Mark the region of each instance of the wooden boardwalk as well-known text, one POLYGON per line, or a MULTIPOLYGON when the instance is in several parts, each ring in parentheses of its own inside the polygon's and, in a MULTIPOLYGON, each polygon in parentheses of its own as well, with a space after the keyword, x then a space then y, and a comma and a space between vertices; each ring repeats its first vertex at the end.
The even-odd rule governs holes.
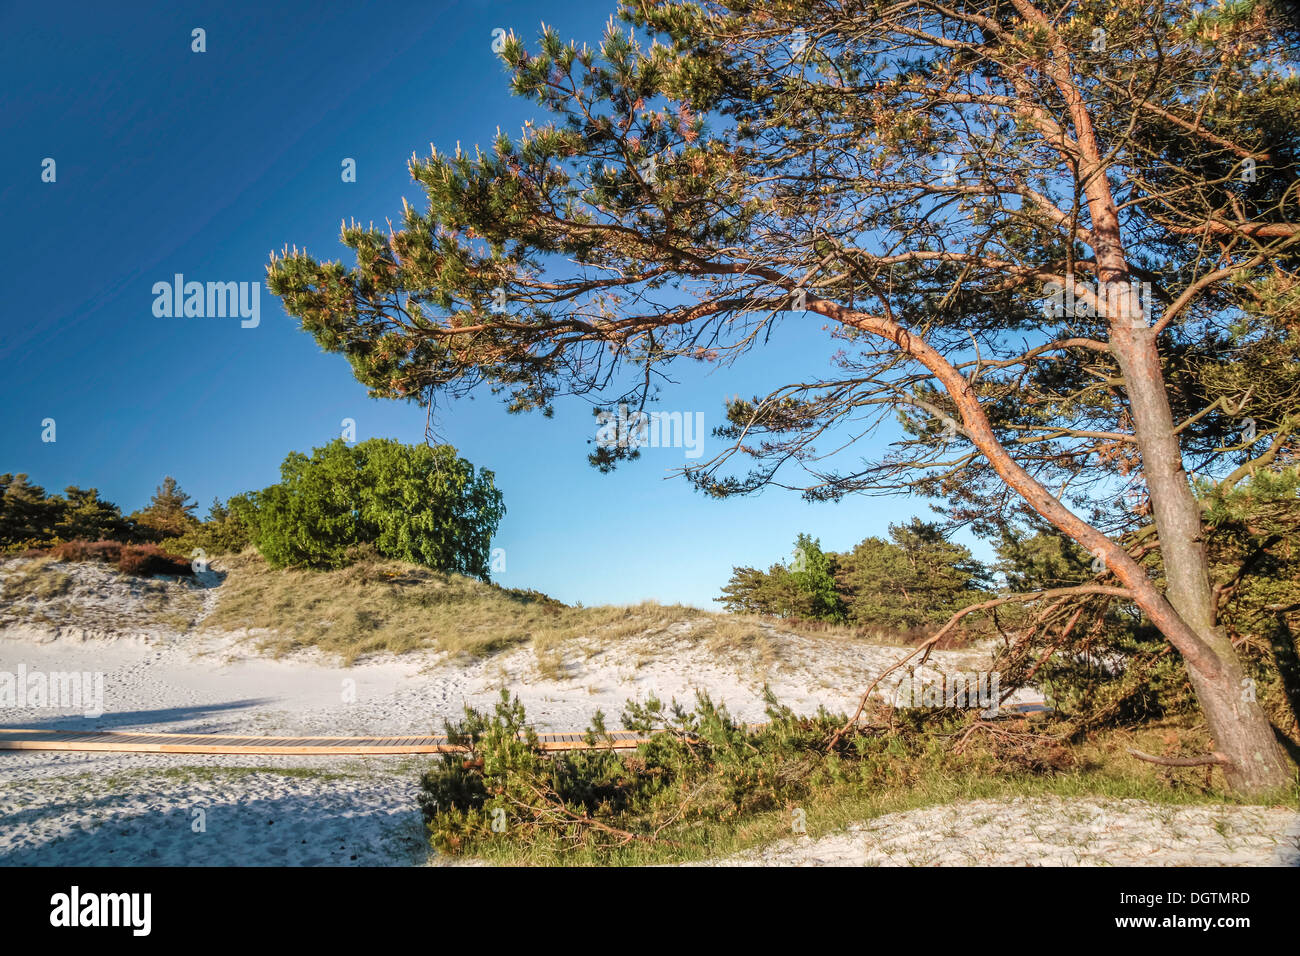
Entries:
MULTIPOLYGON (((448 744, 446 736, 302 736, 290 737, 109 731, 84 732, 0 727, 0 750, 83 751, 192 754, 331 755, 389 755, 464 752, 466 748, 448 744)), ((623 730, 608 732, 608 740, 598 741, 594 747, 587 744, 583 733, 538 733, 539 748, 547 752, 592 749, 632 750, 650 738, 645 733, 623 730)), ((1036 702, 1002 706, 1001 712, 1004 717, 1027 717, 1050 713, 1052 708, 1036 702)), ((750 731, 760 729, 763 724, 749 724, 750 731)))
MULTIPOLYGON (((0 750, 85 751, 194 754, 329 755, 389 755, 463 752, 465 748, 448 744, 446 736, 288 737, 107 731, 84 732, 11 728, 0 728, 0 750)), ((610 731, 611 742, 598 742, 595 748, 589 747, 581 733, 538 733, 541 750, 556 751, 587 749, 633 749, 647 738, 645 734, 629 731, 610 731)))

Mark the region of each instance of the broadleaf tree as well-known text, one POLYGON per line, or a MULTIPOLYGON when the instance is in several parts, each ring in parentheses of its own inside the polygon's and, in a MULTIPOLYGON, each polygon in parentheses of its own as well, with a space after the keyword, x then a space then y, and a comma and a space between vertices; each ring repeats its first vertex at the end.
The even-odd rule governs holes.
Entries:
MULTIPOLYGON (((1095 556, 1095 577, 1072 592, 1135 605, 1183 657, 1229 784, 1245 793, 1265 792, 1292 777, 1263 710, 1241 692, 1242 665, 1216 619, 1202 515, 1188 472, 1225 485, 1295 458, 1300 310, 1295 38, 1264 0, 721 0, 625 0, 597 48, 573 45, 547 27, 534 51, 512 33, 501 52, 514 93, 534 99, 542 117, 484 149, 412 159, 409 170, 428 198, 388 231, 349 223, 341 233, 357 264, 319 261, 296 247, 272 258, 267 285, 324 348, 345 354, 373 395, 420 400, 485 386, 503 394, 511 411, 550 410, 563 394, 595 395, 603 404, 652 402, 673 362, 734 363, 784 321, 826 338, 832 373, 727 404, 726 451, 684 471, 704 491, 722 497, 780 484, 821 500, 852 493, 917 492, 940 502, 950 522, 990 530, 1035 516, 1095 556), (898 417, 904 438, 885 454, 848 461, 841 448, 898 417), (1153 581, 1129 550, 1134 539, 1159 547, 1165 583, 1153 581)), ((1007 601, 1061 599, 1054 588, 1007 601)))
POLYGON ((342 567, 352 562, 353 549, 369 545, 378 555, 488 580, 491 569, 491 539, 505 513, 503 497, 490 470, 478 469, 449 446, 409 445, 377 437, 349 446, 341 437, 307 455, 292 451, 282 463, 280 483, 232 499, 229 508, 271 566, 342 567))

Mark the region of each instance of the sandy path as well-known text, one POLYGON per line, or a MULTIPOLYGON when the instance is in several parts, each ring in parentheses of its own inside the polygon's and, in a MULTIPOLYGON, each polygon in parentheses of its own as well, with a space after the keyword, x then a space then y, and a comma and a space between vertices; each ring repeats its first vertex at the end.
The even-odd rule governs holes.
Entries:
MULTIPOLYGON (((274 764, 274 772, 258 757, 186 757, 183 769, 156 755, 86 754, 73 763, 64 755, 41 754, 44 771, 0 788, 0 865, 381 865, 458 864, 475 862, 439 858, 427 849, 415 800, 421 763, 411 758, 300 758, 274 764)), ((697 866, 1300 866, 1300 815, 1282 807, 1168 806, 1129 800, 1014 798, 931 807, 883 816, 816 839, 798 838, 697 866)))

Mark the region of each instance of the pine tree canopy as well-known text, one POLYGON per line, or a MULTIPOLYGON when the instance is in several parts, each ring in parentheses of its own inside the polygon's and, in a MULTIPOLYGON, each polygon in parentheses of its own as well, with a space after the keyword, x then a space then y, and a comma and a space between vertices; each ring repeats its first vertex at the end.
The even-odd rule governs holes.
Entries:
MULTIPOLYGON (((1228 774, 1246 790, 1278 785, 1285 775, 1261 711, 1235 705, 1240 662, 1218 625, 1195 476, 1229 490, 1255 472, 1296 462, 1300 421, 1300 88, 1296 36, 1269 0, 1071 0, 626 2, 596 48, 576 47, 547 27, 533 50, 512 34, 501 53, 514 93, 535 100, 542 118, 480 150, 432 153, 409 164, 426 201, 406 204, 392 231, 346 223, 341 234, 356 263, 322 262, 295 248, 271 259, 267 285, 325 349, 345 354, 372 395, 419 400, 487 385, 513 410, 550 410, 559 395, 594 394, 604 404, 653 402, 673 363, 729 364, 764 344, 776 323, 791 322, 825 339, 831 373, 726 404, 728 450, 684 472, 702 491, 723 497, 781 484, 814 499, 906 490, 938 500, 950 522, 995 535, 1011 522, 1044 521, 1101 563, 1088 594, 1133 602, 1185 658, 1215 739, 1235 756, 1228 774), (852 449, 883 422, 896 421, 903 438, 882 455, 852 458, 852 449), (1153 541, 1166 576, 1157 584, 1142 565, 1153 541)), ((617 447, 591 457, 604 469, 628 453, 617 447)))

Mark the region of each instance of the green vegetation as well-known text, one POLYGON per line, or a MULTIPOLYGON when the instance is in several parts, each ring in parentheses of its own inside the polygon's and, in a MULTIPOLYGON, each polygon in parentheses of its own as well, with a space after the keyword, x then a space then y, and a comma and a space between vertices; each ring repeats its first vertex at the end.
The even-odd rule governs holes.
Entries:
POLYGON ((251 546, 251 532, 245 520, 249 510, 245 496, 236 496, 224 504, 216 497, 210 506, 207 519, 192 526, 182 535, 164 540, 163 545, 174 552, 184 555, 212 557, 227 554, 237 554, 251 546))
MULTIPOLYGON (((1294 758, 1300 756, 1300 632, 1300 466, 1260 471, 1227 490, 1204 483, 1197 489, 1206 529, 1205 546, 1214 586, 1217 624, 1231 641, 1242 664, 1238 698, 1258 704, 1294 758)), ((1032 679, 1059 708, 1085 727, 1132 726, 1159 718, 1197 715, 1196 699, 1186 665, 1134 604, 1104 594, 1065 593, 1052 600, 998 607, 998 624, 1016 638, 998 660, 1004 687, 1032 679)), ((998 549, 998 568, 1014 591, 1032 593, 1091 584, 1097 579, 1088 554, 1050 526, 1033 522, 1005 533, 998 549)), ((1152 581, 1165 585, 1165 569, 1149 527, 1123 541, 1152 581)))
POLYGON ((149 505, 131 515, 130 520, 138 530, 156 540, 180 537, 195 530, 200 523, 193 513, 197 506, 181 488, 173 477, 167 476, 161 486, 157 487, 149 505))
MULTIPOLYGON (((927 805, 979 798, 1046 795, 1133 798, 1172 804, 1239 802, 1208 780, 1203 768, 1168 768, 1157 774, 1125 753, 1129 746, 1159 749, 1156 740, 1204 747, 1204 732, 1175 724, 1156 725, 1134 734, 1096 736, 1069 748, 1051 725, 1029 733, 1009 723, 966 725, 955 719, 924 723, 903 715, 876 714, 877 721, 836 739, 845 717, 828 713, 799 718, 768 696, 768 724, 749 730, 702 694, 692 709, 655 700, 628 704, 622 720, 628 729, 662 731, 631 754, 604 749, 544 754, 521 706, 504 691, 492 714, 466 708, 464 720, 447 723, 447 733, 470 752, 442 755, 422 778, 420 800, 433 848, 445 853, 477 855, 501 864, 647 864, 719 856, 791 834, 796 813, 812 837, 851 822, 927 805)), ((599 714, 588 732, 588 742, 599 745, 605 730, 599 714)), ((1297 802, 1293 788, 1258 798, 1297 802)))
POLYGON ((716 599, 730 612, 766 615, 787 619, 820 620, 841 624, 845 619, 844 600, 837 590, 834 576, 837 556, 821 551, 819 540, 801 533, 796 540, 793 562, 789 565, 777 563, 765 573, 749 567, 734 567, 732 578, 724 588, 722 596, 716 599))
MULTIPOLYGON (((991 667, 1000 671, 1003 689, 1031 683, 1042 689, 1051 704, 1082 727, 1131 726, 1168 717, 1193 717, 1198 709, 1186 665, 1133 603, 1087 590, 1099 578, 1091 555, 1047 522, 1030 519, 1019 525, 1000 523, 996 564, 986 569, 963 548, 946 542, 936 526, 917 521, 890 528, 891 542, 869 537, 848 554, 822 554, 816 542, 801 534, 795 555, 812 554, 806 566, 830 568, 842 612, 830 618, 877 628, 876 634, 903 633, 911 643, 930 636, 955 614, 982 602, 994 604, 989 613, 961 618, 953 636, 964 640, 1000 629, 1010 640, 991 667), (1055 599, 1020 602, 1010 595, 1038 595, 1055 590, 1055 599), (989 590, 994 572, 1006 582, 997 595, 989 590)), ((1300 467, 1258 471, 1228 491, 1204 482, 1198 491, 1205 519, 1207 554, 1218 594, 1216 614, 1242 662, 1241 698, 1257 702, 1294 756, 1300 752, 1300 560, 1300 467)), ((720 600, 730 610, 795 619, 814 617, 812 600, 793 568, 779 563, 765 572, 737 567, 720 600)), ((1150 528, 1123 541, 1151 579, 1164 586, 1164 570, 1159 549, 1149 546, 1150 528)))
POLYGON ((506 510, 489 470, 478 471, 449 446, 408 445, 375 438, 350 447, 340 438, 307 456, 292 452, 281 466, 282 482, 234 500, 231 508, 250 529, 253 543, 274 567, 338 568, 351 563, 353 549, 368 545, 382 556, 485 579, 489 576, 490 540, 506 510))
POLYGON ((845 620, 844 601, 837 592, 831 556, 821 550, 819 541, 801 533, 796 539, 795 552, 796 558, 789 572, 789 584, 800 601, 799 609, 806 612, 803 616, 816 620, 824 620, 839 623, 845 620))
POLYGON ((850 620, 863 625, 910 627, 943 624, 958 610, 992 596, 988 572, 964 546, 947 541, 940 526, 913 518, 908 524, 889 526, 889 541, 868 537, 840 560, 838 574, 849 611, 850 620))
POLYGON ((376 438, 351 447, 339 439, 306 455, 291 452, 281 466, 282 481, 265 489, 235 496, 225 503, 215 498, 204 522, 193 515, 197 506, 170 475, 156 490, 148 506, 124 518, 119 507, 100 498, 95 489, 68 488, 65 496, 51 496, 24 475, 0 474, 0 552, 37 552, 60 548, 64 560, 121 560, 130 574, 186 573, 190 571, 158 570, 136 556, 167 553, 178 560, 240 553, 252 543, 274 567, 339 568, 368 553, 486 579, 490 570, 490 541, 506 509, 491 472, 458 457, 451 446, 408 445, 376 438))
MULTIPOLYGON (((931 500, 945 527, 991 532, 1041 519, 1100 562, 1075 595, 1137 609, 1183 660, 1201 712, 1240 792, 1273 790, 1292 775, 1262 705, 1241 695, 1247 662, 1219 624, 1226 582, 1208 561, 1203 514, 1188 469, 1227 492, 1252 474, 1300 462, 1300 189, 1295 32, 1270 0, 1071 3, 884 5, 623 0, 599 44, 577 45, 546 26, 533 46, 511 34, 500 51, 512 92, 535 103, 537 115, 515 136, 503 131, 481 148, 432 153, 409 164, 425 201, 405 204, 389 228, 348 224, 340 236, 355 261, 318 260, 298 247, 271 256, 267 286, 323 349, 342 354, 373 396, 422 401, 489 388, 513 411, 555 412, 559 395, 587 395, 600 407, 655 403, 683 364, 728 365, 777 342, 781 322, 824 337, 827 374, 770 383, 765 394, 722 399, 721 447, 681 471, 700 490, 719 499, 780 487, 822 502, 853 494, 914 494, 931 500), (871 437, 891 417, 899 426, 881 442, 871 437)), ((822 571, 773 587, 776 613, 842 614, 822 571)), ((1043 591, 1024 634, 1076 642, 1091 634, 1060 595, 1043 591)), ((875 546, 853 583, 868 615, 892 611, 872 594, 875 546)), ((637 455, 631 443, 588 456, 602 472, 637 455)), ((937 605, 898 608, 899 619, 943 612, 937 605)), ((768 583, 748 568, 741 591, 768 583)))
POLYGON ((69 486, 63 495, 50 495, 41 487, 30 482, 27 474, 0 474, 0 552, 46 549, 70 542, 115 542, 119 544, 155 544, 197 533, 203 525, 191 514, 196 507, 173 477, 168 476, 156 490, 149 505, 125 517, 117 505, 100 497, 97 490, 69 486))
POLYGON ((908 524, 889 526, 890 541, 869 537, 847 553, 824 553, 818 541, 805 534, 798 535, 792 564, 774 564, 765 573, 750 567, 736 567, 719 600, 730 611, 854 624, 862 627, 901 630, 943 623, 962 608, 988 597, 989 573, 965 547, 947 541, 937 525, 914 519, 908 524))
POLYGON ((138 540, 137 531, 131 522, 123 517, 117 506, 100 498, 96 489, 83 489, 70 485, 63 496, 47 494, 43 488, 30 482, 27 474, 0 474, 0 551, 14 551, 47 546, 70 540, 138 540))

